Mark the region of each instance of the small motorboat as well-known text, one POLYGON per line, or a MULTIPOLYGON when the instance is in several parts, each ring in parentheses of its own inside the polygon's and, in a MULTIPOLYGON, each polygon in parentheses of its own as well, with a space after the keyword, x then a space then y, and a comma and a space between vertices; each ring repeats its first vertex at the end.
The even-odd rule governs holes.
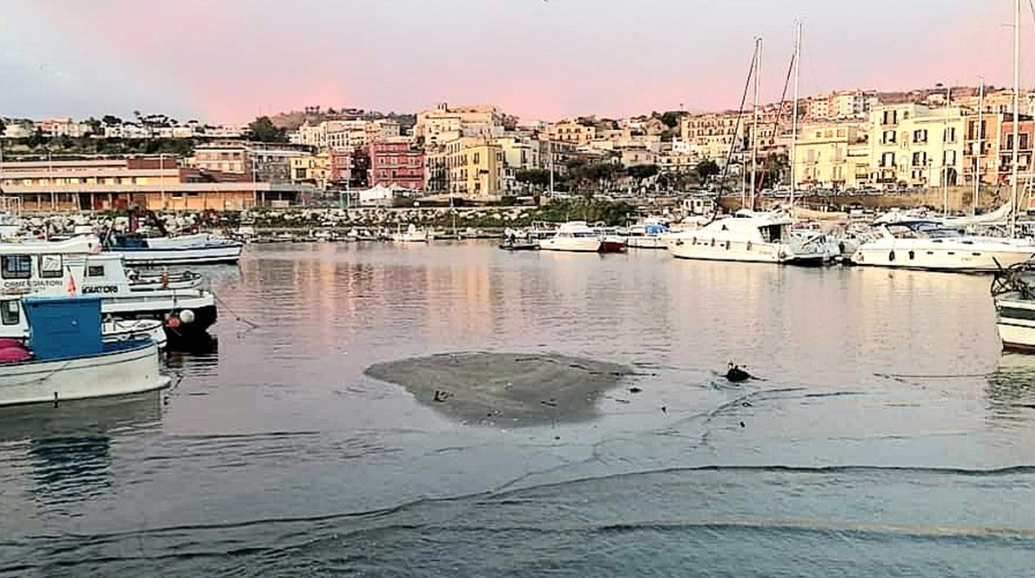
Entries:
POLYGON ((139 393, 166 388, 171 378, 160 374, 158 345, 148 338, 106 341, 102 338, 101 299, 95 296, 71 297, 25 297, 22 302, 29 327, 28 344, 12 339, 0 339, 0 406, 36 403, 58 403, 62 401, 139 393))

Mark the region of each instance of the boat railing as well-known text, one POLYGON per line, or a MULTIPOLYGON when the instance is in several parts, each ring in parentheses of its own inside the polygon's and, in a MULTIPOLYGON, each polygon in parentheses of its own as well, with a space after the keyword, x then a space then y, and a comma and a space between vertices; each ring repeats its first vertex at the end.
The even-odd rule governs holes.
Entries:
POLYGON ((1018 293, 1025 299, 1035 299, 1035 262, 1031 260, 1015 264, 1004 268, 1000 266, 994 274, 991 286, 991 293, 994 298, 1007 293, 1018 293))

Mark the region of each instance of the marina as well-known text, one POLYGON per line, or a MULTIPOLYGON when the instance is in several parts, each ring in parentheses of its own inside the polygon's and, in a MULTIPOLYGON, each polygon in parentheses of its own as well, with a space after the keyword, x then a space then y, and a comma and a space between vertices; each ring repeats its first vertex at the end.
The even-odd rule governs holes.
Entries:
POLYGON ((10 499, 0 534, 14 537, 0 546, 3 565, 88 573, 146 566, 174 576, 199 572, 197 553, 246 548, 238 557, 207 556, 205 571, 221 573, 256 564, 279 576, 344 555, 363 556, 360 567, 439 574, 448 558, 465 559, 465 544, 509 550, 510 536, 497 536, 500 525, 540 527, 522 540, 577 540, 580 556, 605 556, 616 547, 605 531, 583 526, 586 516, 604 525, 629 522, 625 506, 640 512, 617 547, 633 560, 650 555, 656 567, 677 569, 684 560, 658 544, 657 520, 680 520, 665 530, 669 540, 701 545, 696 558, 705 565, 772 545, 820 553, 825 564, 882 568, 878 559, 911 551, 917 541, 962 569, 977 571, 991 551, 1000 555, 1004 569, 1021 572, 1031 559, 1023 545, 1035 514, 1022 497, 1035 488, 1035 478, 1015 464, 1033 461, 1033 358, 1000 351, 987 276, 858 267, 799 268, 755 263, 676 260, 665 251, 633 251, 596 258, 561 252, 505 252, 490 241, 439 241, 426 245, 335 243, 251 245, 238 267, 214 266, 205 274, 232 311, 258 328, 226 315, 212 330, 218 350, 166 355, 166 372, 185 376, 162 403, 140 398, 75 418, 70 401, 32 426, 10 416, 0 423, 0 488, 10 499), (583 372, 587 359, 619 364, 633 372, 602 391, 587 419, 566 420, 563 399, 542 389, 513 391, 538 413, 534 425, 517 427, 502 413, 466 411, 460 383, 418 381, 423 394, 367 374, 376 364, 468 351, 517 352, 510 364, 538 363, 536 371, 583 372), (430 556, 409 528, 432 526, 449 541, 440 557, 430 556), (761 379, 731 385, 723 376, 731 359, 761 379), (298 552, 270 568, 264 555, 292 543, 298 552), (766 521, 749 530, 715 520, 760 516, 766 521), (572 507, 544 520, 538 510, 559 503, 572 507), (971 499, 966 512, 944 507, 946 501, 971 499), (140 543, 159 562, 140 561, 140 543), (553 353, 571 357, 554 369, 553 353), (201 497, 183 477, 208 490, 201 497), (452 519, 457 507, 465 512, 463 524, 452 519), (434 389, 453 396, 434 402, 434 389), (353 535, 345 545, 332 536, 353 535), (859 531, 875 539, 854 541, 859 531))
POLYGON ((257 3, 242 11, 205 3, 11 2, 2 9, 0 156, 0 578, 146 576, 487 578, 701 576, 748 578, 1015 578, 1035 569, 1035 115, 1030 69, 1035 0, 946 3, 807 2, 493 3, 257 3))

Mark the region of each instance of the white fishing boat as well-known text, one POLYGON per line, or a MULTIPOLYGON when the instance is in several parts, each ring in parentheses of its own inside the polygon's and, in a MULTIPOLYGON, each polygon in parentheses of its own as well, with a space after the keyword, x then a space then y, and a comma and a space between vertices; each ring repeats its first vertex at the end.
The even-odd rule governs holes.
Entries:
POLYGON ((158 346, 151 339, 104 342, 101 333, 101 300, 96 297, 28 297, 21 303, 30 328, 27 345, 10 339, 0 342, 0 406, 36 403, 58 403, 63 401, 139 393, 168 387, 170 379, 159 372, 158 346))
MULTIPOLYGON (((102 321, 101 328, 103 340, 108 342, 147 339, 154 341, 160 349, 166 347, 167 339, 162 321, 146 319, 119 319, 109 318, 102 321)), ((27 342, 29 335, 29 328, 28 321, 22 312, 21 297, 0 297, 0 339, 11 339, 27 342)))
POLYGON ((405 231, 399 226, 396 232, 392 233, 390 237, 392 241, 399 242, 428 242, 434 240, 434 234, 429 230, 419 228, 413 224, 409 224, 405 231))
POLYGON ((134 319, 151 319, 163 322, 169 340, 183 341, 207 337, 206 330, 217 321, 216 297, 210 292, 196 288, 175 288, 168 286, 135 287, 128 277, 121 254, 100 252, 101 242, 97 237, 85 236, 57 242, 0 243, 0 296, 23 297, 29 295, 95 295, 101 297, 104 316, 117 320, 134 319))
POLYGON ((116 235, 114 241, 106 248, 110 251, 121 253, 124 257, 126 264, 132 266, 147 266, 232 263, 238 262, 244 246, 242 242, 223 238, 207 233, 167 237, 148 237, 137 234, 127 235, 116 235))
POLYGON ((689 259, 794 264, 820 264, 824 262, 824 252, 818 247, 800 246, 789 230, 794 221, 783 213, 756 213, 749 211, 740 211, 734 216, 716 220, 698 229, 669 235, 665 238, 670 252, 675 258, 689 259))
POLYGON ((993 237, 983 237, 964 235, 953 229, 949 229, 934 221, 903 221, 881 224, 875 228, 879 238, 861 244, 851 257, 852 262, 858 265, 942 271, 981 272, 992 272, 1028 261, 1035 256, 1035 244, 1028 240, 993 237))

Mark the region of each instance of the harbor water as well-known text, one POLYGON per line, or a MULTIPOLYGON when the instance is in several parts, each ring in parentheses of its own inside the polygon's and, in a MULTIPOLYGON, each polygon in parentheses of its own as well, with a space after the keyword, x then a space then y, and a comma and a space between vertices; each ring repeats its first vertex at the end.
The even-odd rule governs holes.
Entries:
POLYGON ((661 250, 609 255, 499 251, 489 242, 413 244, 275 244, 250 246, 238 266, 206 268, 221 308, 212 348, 167 355, 176 387, 156 395, 4 410, 0 416, 0 576, 574 576, 931 576, 1024 576, 1035 567, 1035 359, 1000 353, 987 277, 864 268, 796 268, 759 264, 677 261, 661 250), (521 426, 493 416, 461 420, 363 372, 372 364, 432 354, 482 351, 572 356, 625 365, 633 372, 599 398, 594 419, 552 421, 521 426), (722 376, 732 360, 759 378, 733 385, 722 376))

